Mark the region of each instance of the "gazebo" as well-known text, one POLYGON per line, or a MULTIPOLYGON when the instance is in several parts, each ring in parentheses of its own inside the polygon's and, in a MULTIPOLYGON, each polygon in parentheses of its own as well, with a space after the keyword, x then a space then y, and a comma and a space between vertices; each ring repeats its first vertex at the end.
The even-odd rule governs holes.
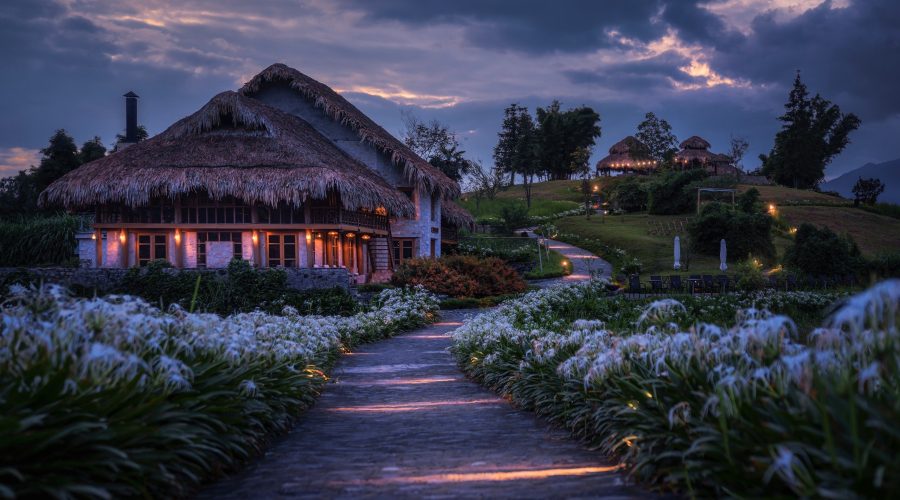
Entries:
POLYGON ((633 136, 629 136, 616 143, 609 150, 609 155, 599 161, 596 166, 596 171, 598 175, 610 175, 612 171, 617 171, 623 173, 648 173, 654 170, 657 165, 655 161, 650 158, 645 145, 633 136))
POLYGON ((714 175, 735 175, 741 172, 733 166, 731 158, 727 155, 714 153, 708 150, 712 145, 704 139, 698 136, 692 136, 680 144, 681 150, 675 154, 675 164, 680 166, 684 170, 694 168, 704 168, 710 173, 714 175))

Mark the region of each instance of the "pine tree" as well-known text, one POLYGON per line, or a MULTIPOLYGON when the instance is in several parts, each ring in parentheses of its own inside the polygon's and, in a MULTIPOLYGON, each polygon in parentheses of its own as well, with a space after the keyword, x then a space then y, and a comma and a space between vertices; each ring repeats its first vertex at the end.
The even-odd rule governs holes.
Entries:
POLYGON ((515 157, 517 145, 520 140, 520 129, 521 115, 528 113, 527 108, 520 106, 516 103, 513 103, 504 110, 504 118, 502 123, 500 132, 498 134, 499 140, 493 151, 493 156, 495 163, 495 167, 501 174, 509 175, 509 186, 514 183, 516 172, 515 157))
POLYGON ((849 134, 860 126, 860 119, 854 114, 842 114, 839 107, 817 94, 810 99, 807 87, 802 81, 798 70, 788 101, 785 105, 785 113, 778 119, 783 123, 782 128, 776 135, 774 147, 768 156, 760 157, 764 161, 762 173, 779 184, 805 189, 815 188, 823 179, 826 165, 849 144, 849 134))

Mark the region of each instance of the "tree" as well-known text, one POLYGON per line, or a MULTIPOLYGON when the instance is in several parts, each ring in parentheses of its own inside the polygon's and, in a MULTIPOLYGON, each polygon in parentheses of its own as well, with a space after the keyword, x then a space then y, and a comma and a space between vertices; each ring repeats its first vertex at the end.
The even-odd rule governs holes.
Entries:
POLYGON ((538 153, 540 165, 549 175, 551 179, 569 179, 575 174, 587 168, 587 159, 590 155, 590 150, 601 133, 599 124, 600 116, 591 108, 585 106, 562 111, 559 101, 554 101, 546 108, 538 108, 536 113, 538 145, 538 153))
POLYGON ((520 115, 528 113, 527 108, 520 106, 516 103, 511 103, 504 111, 504 117, 498 137, 498 144, 494 147, 493 156, 495 165, 499 173, 509 176, 509 180, 508 185, 513 185, 516 173, 515 156, 517 146, 520 140, 520 132, 519 128, 521 120, 520 115))
POLYGON ((80 166, 91 161, 104 157, 107 151, 106 147, 102 143, 100 136, 94 136, 91 140, 84 142, 78 154, 78 162, 80 166))
POLYGON ((636 137, 645 147, 649 157, 656 161, 658 165, 667 165, 671 163, 676 152, 678 142, 676 137, 672 132, 672 126, 664 119, 659 118, 652 112, 648 112, 645 116, 645 120, 638 125, 636 137))
POLYGON ((435 120, 425 123, 409 110, 402 110, 401 114, 404 125, 404 129, 402 133, 402 140, 408 147, 421 157, 427 160, 440 154, 442 148, 447 149, 459 148, 459 143, 454 132, 447 125, 435 120))
POLYGON ((535 175, 539 174, 541 170, 541 165, 539 156, 540 146, 534 121, 526 109, 522 108, 523 112, 518 115, 518 139, 513 148, 512 160, 516 172, 522 176, 526 200, 526 206, 530 209, 532 197, 532 189, 535 175))
POLYGON ((78 150, 73 138, 63 129, 58 129, 50 139, 48 146, 41 150, 42 156, 39 166, 33 171, 35 186, 38 192, 42 191, 54 181, 79 166, 78 150))
MULTIPOLYGON (((136 134, 137 142, 141 142, 149 138, 149 133, 144 125, 138 125, 136 134)), ((114 150, 117 150, 119 145, 125 141, 126 137, 124 134, 116 134, 116 145, 114 150)))
POLYGON ((736 168, 743 170, 742 160, 746 153, 749 147, 749 142, 742 137, 738 137, 732 136, 730 143, 730 151, 728 156, 731 158, 732 162, 736 168))
POLYGON ((471 162, 464 157, 465 152, 459 149, 460 145, 455 133, 446 125, 436 120, 426 123, 421 120, 408 110, 401 111, 405 128, 402 134, 403 142, 413 151, 454 180, 459 181, 471 169, 471 162))
POLYGON ((458 182, 472 169, 472 162, 468 160, 464 157, 465 151, 459 150, 456 145, 441 145, 437 153, 428 160, 430 164, 436 167, 452 179, 458 182))
POLYGON ((39 165, 19 172, 16 176, 3 179, 0 183, 0 215, 7 215, 39 212, 37 201, 40 193, 56 180, 83 164, 103 156, 106 150, 98 136, 84 143, 80 152, 76 146, 74 140, 64 129, 58 129, 49 140, 47 147, 41 149, 42 157, 39 165))
POLYGON ((851 113, 842 114, 839 107, 817 94, 811 100, 806 86, 802 81, 798 70, 788 101, 785 105, 785 113, 778 119, 783 122, 782 129, 776 134, 774 146, 769 155, 763 158, 763 173, 777 183, 798 188, 808 189, 816 187, 824 177, 824 171, 827 164, 849 144, 849 134, 858 128, 861 122, 857 116, 851 113))
POLYGON ((480 203, 483 198, 493 200, 497 193, 503 185, 503 172, 496 166, 488 171, 479 161, 478 163, 472 162, 467 189, 475 197, 476 203, 476 207, 480 207, 480 203))
POLYGON ((854 196, 854 206, 859 206, 860 203, 864 203, 868 205, 874 205, 877 201, 878 196, 885 191, 885 185, 877 178, 863 179, 860 177, 852 189, 854 196))

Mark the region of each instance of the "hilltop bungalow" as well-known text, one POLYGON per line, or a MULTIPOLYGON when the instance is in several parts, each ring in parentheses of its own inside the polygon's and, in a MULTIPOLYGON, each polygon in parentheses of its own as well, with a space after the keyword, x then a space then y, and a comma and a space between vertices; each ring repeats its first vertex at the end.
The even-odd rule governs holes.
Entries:
MULTIPOLYGON (((222 268, 233 258, 247 259, 259 267, 345 267, 360 282, 385 279, 400 262, 415 257, 440 256, 445 233, 473 224, 471 216, 451 201, 459 195, 459 185, 410 150, 328 86, 282 64, 274 64, 259 74, 238 91, 221 92, 196 112, 176 122, 161 134, 84 165, 60 178, 41 195, 42 204, 59 204, 70 210, 91 211, 95 214, 92 239, 81 242, 80 254, 94 267, 120 268, 145 265, 155 259, 166 259, 178 268, 222 268)), ((136 124, 136 116, 127 105, 126 141, 136 124)), ((126 102, 136 102, 137 96, 126 96, 126 102)))
POLYGON ((741 171, 734 166, 730 157, 726 155, 714 153, 708 150, 711 146, 709 142, 698 136, 692 136, 680 144, 681 150, 675 154, 675 164, 680 166, 682 169, 703 168, 713 175, 740 175, 741 171))
POLYGON ((614 171, 622 173, 650 173, 656 169, 656 162, 648 156, 646 146, 633 136, 628 136, 613 145, 609 150, 609 155, 600 160, 596 166, 597 175, 610 175, 614 171))

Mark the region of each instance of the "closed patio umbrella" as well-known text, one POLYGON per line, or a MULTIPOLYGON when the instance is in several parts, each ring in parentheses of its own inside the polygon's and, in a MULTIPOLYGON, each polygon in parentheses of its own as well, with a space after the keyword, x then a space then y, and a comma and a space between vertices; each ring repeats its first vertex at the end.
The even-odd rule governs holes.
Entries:
POLYGON ((675 236, 674 241, 674 270, 680 270, 681 266, 680 257, 681 257, 680 246, 680 240, 679 236, 675 236))
POLYGON ((720 244, 720 269, 723 273, 727 270, 727 266, 726 262, 727 258, 727 254, 726 241, 723 239, 721 239, 720 244))

